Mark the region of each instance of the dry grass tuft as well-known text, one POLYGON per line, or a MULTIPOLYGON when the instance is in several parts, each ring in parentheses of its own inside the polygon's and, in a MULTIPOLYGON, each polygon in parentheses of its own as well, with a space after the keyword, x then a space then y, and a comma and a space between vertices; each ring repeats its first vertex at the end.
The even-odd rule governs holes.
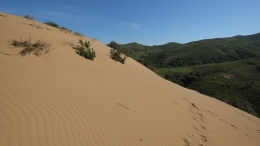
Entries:
POLYGON ((13 45, 15 47, 21 47, 24 49, 22 50, 21 50, 19 54, 23 56, 26 56, 24 55, 29 54, 33 52, 34 55, 38 56, 42 54, 44 52, 46 54, 50 51, 51 47, 51 44, 46 42, 41 41, 40 39, 38 40, 34 43, 31 42, 31 38, 30 38, 26 40, 19 39, 21 40, 19 41, 14 39, 11 41, 11 45, 13 45))
POLYGON ((32 15, 27 14, 27 15, 24 16, 24 18, 31 20, 35 20, 35 17, 32 15))
POLYGON ((73 33, 75 34, 74 35, 82 37, 86 36, 82 34, 81 33, 77 31, 73 33))

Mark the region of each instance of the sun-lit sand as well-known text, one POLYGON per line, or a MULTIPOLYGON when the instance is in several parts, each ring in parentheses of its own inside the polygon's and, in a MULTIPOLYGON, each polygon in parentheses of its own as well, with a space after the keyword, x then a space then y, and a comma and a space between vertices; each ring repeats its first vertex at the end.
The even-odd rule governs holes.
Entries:
POLYGON ((160 77, 131 58, 127 58, 124 65, 114 61, 109 56, 109 48, 97 40, 84 37, 82 39, 90 41, 97 55, 94 61, 87 60, 77 54, 71 46, 76 44, 81 37, 66 32, 39 22, 0 12, 0 114, 0 146, 138 146, 212 146, 260 146, 260 119, 228 105, 222 102, 194 91, 183 88, 160 77), (24 56, 19 55, 20 48, 13 47, 10 43, 11 39, 24 40, 29 38, 33 41, 40 39, 50 43, 52 48, 49 53, 38 56, 31 54, 24 56))

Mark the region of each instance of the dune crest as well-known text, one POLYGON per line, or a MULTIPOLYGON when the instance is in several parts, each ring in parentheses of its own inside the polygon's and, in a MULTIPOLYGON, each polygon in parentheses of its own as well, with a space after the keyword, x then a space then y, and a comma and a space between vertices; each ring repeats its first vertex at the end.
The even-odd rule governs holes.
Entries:
POLYGON ((131 58, 127 58, 124 65, 111 59, 109 55, 109 48, 97 40, 85 37, 76 36, 36 21, 0 12, 0 67, 0 146, 78 146, 95 145, 114 146, 118 145, 131 146, 137 145, 146 146, 160 146, 164 145, 187 146, 205 146, 244 145, 256 146, 260 145, 260 119, 228 105, 222 102, 194 91, 179 86, 161 78, 131 58), (37 56, 31 54, 23 56, 19 54, 20 48, 13 47, 9 42, 13 39, 29 39, 33 41, 40 40, 50 43, 52 47, 48 53, 37 56), (97 55, 94 61, 88 60, 76 54, 72 46, 77 45, 78 39, 89 40, 97 55))

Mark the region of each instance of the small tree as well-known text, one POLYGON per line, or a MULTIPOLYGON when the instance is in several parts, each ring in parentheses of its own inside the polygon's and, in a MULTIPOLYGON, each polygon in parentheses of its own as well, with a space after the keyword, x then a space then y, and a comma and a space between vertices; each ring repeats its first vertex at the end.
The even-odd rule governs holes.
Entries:
POLYGON ((94 49, 89 47, 91 46, 89 41, 87 41, 83 42, 81 38, 78 43, 81 45, 79 46, 77 46, 76 49, 78 51, 77 53, 82 56, 86 58, 87 59, 94 60, 94 59, 96 56, 96 54, 94 50, 92 50, 94 49))
POLYGON ((118 61, 123 64, 124 64, 126 58, 130 56, 129 55, 128 51, 120 46, 120 45, 113 41, 111 41, 107 46, 111 47, 110 54, 110 56, 113 60, 118 61))

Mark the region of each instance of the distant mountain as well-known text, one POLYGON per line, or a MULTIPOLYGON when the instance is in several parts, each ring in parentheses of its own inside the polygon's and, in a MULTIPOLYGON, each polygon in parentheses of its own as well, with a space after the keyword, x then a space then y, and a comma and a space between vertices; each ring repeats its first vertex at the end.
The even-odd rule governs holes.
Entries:
POLYGON ((136 51, 145 51, 145 50, 150 48, 150 46, 146 46, 141 44, 135 43, 137 42, 133 42, 131 43, 127 43, 129 44, 121 45, 126 49, 136 51))
POLYGON ((149 62, 158 67, 169 67, 167 66, 176 67, 205 64, 214 63, 233 61, 238 60, 257 57, 260 56, 260 33, 257 34, 245 36, 237 36, 226 38, 221 38, 202 40, 188 43, 184 44, 174 43, 173 42, 162 45, 154 46, 147 46, 136 43, 131 43, 123 45, 122 46, 133 52, 131 57, 143 64, 149 62), (153 58, 161 58, 160 65, 152 60, 158 60, 153 58))

